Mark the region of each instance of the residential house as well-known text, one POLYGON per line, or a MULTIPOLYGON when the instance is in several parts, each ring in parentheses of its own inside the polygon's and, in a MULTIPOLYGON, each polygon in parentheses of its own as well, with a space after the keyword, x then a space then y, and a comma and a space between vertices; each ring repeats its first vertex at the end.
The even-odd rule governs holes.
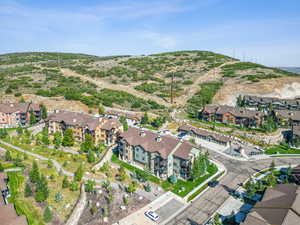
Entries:
POLYGON ((147 168, 156 176, 160 178, 165 179, 173 175, 175 175, 183 179, 189 179, 194 159, 201 152, 197 147, 190 143, 185 141, 181 141, 172 136, 162 135, 146 130, 130 127, 128 130, 121 134, 118 143, 119 158, 135 166, 142 168, 142 169, 147 168))
POLYGON ((288 127, 292 125, 293 123, 295 124, 299 124, 300 126, 300 111, 292 110, 274 110, 273 113, 276 119, 277 124, 281 126, 282 127, 288 127))
POLYGON ((37 104, 27 102, 25 103, 0 103, 0 128, 15 128, 21 126, 25 126, 29 124, 30 118, 30 112, 34 113, 35 116, 37 121, 41 121, 41 106, 37 104))
POLYGON ((204 120, 209 121, 217 122, 234 125, 240 126, 251 127, 257 127, 261 125, 263 121, 264 115, 265 114, 259 111, 248 110, 244 108, 241 108, 228 106, 206 105, 199 113, 199 117, 204 120))
POLYGON ((271 106, 273 109, 282 110, 300 110, 300 98, 290 99, 284 99, 269 97, 263 97, 246 95, 243 97, 245 106, 250 107, 256 108, 256 109, 260 108, 267 109, 271 106))
POLYGON ((178 129, 179 132, 183 133, 188 134, 193 137, 199 138, 204 140, 216 143, 224 146, 229 147, 231 143, 231 138, 227 137, 228 136, 223 135, 213 132, 208 131, 204 129, 198 128, 188 125, 183 125, 178 128, 178 129))
POLYGON ((0 200, 0 216, 1 220, 0 224, 3 225, 26 225, 28 224, 25 216, 19 216, 16 212, 13 204, 10 204, 7 199, 10 195, 8 186, 7 185, 7 177, 5 173, 0 173, 0 184, 1 196, 2 196, 0 200))
POLYGON ((74 112, 64 111, 57 111, 57 109, 54 113, 49 116, 46 120, 48 125, 49 133, 53 134, 58 131, 62 133, 69 128, 73 130, 73 135, 77 141, 82 142, 86 134, 90 134, 94 139, 96 145, 102 142, 108 145, 111 145, 115 143, 117 138, 118 134, 123 131, 123 127, 121 123, 117 119, 111 118, 112 119, 101 117, 96 117, 86 114, 74 112))
POLYGON ((241 225, 296 225, 300 224, 300 187, 294 184, 280 184, 275 187, 267 189, 261 201, 257 203, 247 216, 245 220, 241 225))

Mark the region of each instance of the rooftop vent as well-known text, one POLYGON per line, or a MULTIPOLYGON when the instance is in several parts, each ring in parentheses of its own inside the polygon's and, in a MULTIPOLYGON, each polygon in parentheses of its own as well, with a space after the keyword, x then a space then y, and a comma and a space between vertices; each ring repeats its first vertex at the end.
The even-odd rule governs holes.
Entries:
POLYGON ((74 124, 77 120, 75 117, 73 120, 74 124))
POLYGON ((161 136, 158 136, 155 138, 156 142, 161 142, 162 139, 161 136))
POLYGON ((10 104, 10 107, 14 107, 14 104, 10 104))
POLYGON ((140 136, 145 136, 146 135, 145 131, 142 130, 140 133, 140 136))

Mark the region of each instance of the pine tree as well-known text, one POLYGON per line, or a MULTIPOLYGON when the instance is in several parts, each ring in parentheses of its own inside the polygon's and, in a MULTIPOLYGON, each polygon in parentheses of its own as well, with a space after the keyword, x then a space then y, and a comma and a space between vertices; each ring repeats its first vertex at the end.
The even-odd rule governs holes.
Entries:
POLYGON ((25 187, 24 196, 26 197, 28 197, 32 196, 33 193, 31 187, 29 183, 26 183, 25 187))
POLYGON ((121 116, 119 120, 122 124, 123 126, 123 130, 126 131, 128 130, 128 124, 126 118, 127 117, 121 116))
POLYGON ((41 107, 41 115, 42 119, 46 119, 48 115, 47 113, 47 109, 45 105, 42 104, 41 107))
POLYGON ((70 190, 73 191, 77 191, 79 189, 78 184, 74 181, 73 181, 70 186, 70 190))
POLYGON ((45 222, 48 223, 52 221, 53 217, 52 213, 49 207, 47 206, 45 210, 44 209, 44 213, 43 217, 45 222))
POLYGON ((141 120, 141 124, 148 124, 149 122, 149 118, 147 113, 146 111, 141 120))
POLYGON ((30 125, 32 125, 36 124, 37 120, 35 115, 34 114, 32 110, 30 112, 30 125))
POLYGON ((12 157, 10 151, 7 150, 5 153, 5 161, 12 161, 12 157))
POLYGON ((81 164, 75 172, 74 177, 74 179, 75 181, 80 182, 82 179, 84 173, 82 165, 81 164))
POLYGON ((95 155, 94 154, 90 149, 88 152, 87 158, 89 163, 94 163, 96 159, 95 160, 95 155))
POLYGON ((90 180, 89 179, 85 185, 85 191, 90 193, 91 192, 94 190, 94 187, 96 183, 94 182, 96 181, 90 180))
POLYGON ((46 177, 42 175, 38 182, 37 181, 36 189, 36 193, 35 198, 37 202, 41 202, 45 201, 49 197, 49 193, 48 184, 46 177))
POLYGON ((272 173, 275 169, 275 164, 274 160, 273 160, 270 165, 270 170, 272 173))
POLYGON ((74 140, 73 133, 72 129, 68 128, 70 129, 66 129, 64 133, 64 136, 62 141, 62 145, 65 146, 73 146, 74 144, 74 140))
POLYGON ((61 133, 57 131, 57 132, 54 133, 54 137, 53 142, 55 149, 58 149, 60 146, 62 142, 62 138, 61 133))
POLYGON ((93 137, 89 134, 86 134, 85 137, 84 141, 81 145, 80 148, 82 152, 88 152, 93 149, 94 149, 93 137))
POLYGON ((19 137, 20 136, 23 134, 23 129, 20 125, 19 128, 18 126, 16 130, 19 137))
POLYGON ((3 139, 7 137, 8 135, 7 129, 3 128, 1 128, 0 131, 0 138, 3 139))
POLYGON ((33 183, 38 183, 38 182, 40 179, 40 174, 38 166, 36 162, 37 161, 33 161, 32 168, 29 173, 30 181, 33 183))
POLYGON ((98 114, 101 115, 105 115, 105 109, 102 104, 100 104, 98 110, 98 114))
POLYGON ((68 176, 64 176, 64 178, 62 184, 62 188, 68 188, 70 185, 69 181, 67 177, 68 176))
POLYGON ((42 143, 47 146, 50 144, 48 132, 48 130, 49 129, 45 128, 42 133, 42 143))

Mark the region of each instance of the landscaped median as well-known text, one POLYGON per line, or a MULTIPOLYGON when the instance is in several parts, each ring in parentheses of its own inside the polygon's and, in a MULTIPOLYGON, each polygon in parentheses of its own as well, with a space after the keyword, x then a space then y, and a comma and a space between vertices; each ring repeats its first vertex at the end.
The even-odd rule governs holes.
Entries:
POLYGON ((287 146, 281 145, 276 145, 278 146, 273 146, 269 148, 265 151, 265 154, 270 155, 276 155, 285 154, 289 155, 290 153, 290 155, 299 154, 300 156, 300 149, 292 148, 291 148, 287 146))
POLYGON ((206 181, 212 176, 217 173, 218 169, 216 165, 212 163, 208 166, 207 171, 205 175, 198 178, 194 181, 186 181, 178 179, 176 183, 174 184, 172 183, 167 180, 162 180, 157 177, 152 175, 145 171, 135 167, 121 160, 119 160, 117 156, 113 154, 111 161, 120 165, 121 165, 128 170, 134 173, 138 173, 143 174, 146 179, 151 182, 155 183, 159 185, 166 191, 171 191, 177 195, 183 198, 185 197, 192 191, 197 187, 206 181))

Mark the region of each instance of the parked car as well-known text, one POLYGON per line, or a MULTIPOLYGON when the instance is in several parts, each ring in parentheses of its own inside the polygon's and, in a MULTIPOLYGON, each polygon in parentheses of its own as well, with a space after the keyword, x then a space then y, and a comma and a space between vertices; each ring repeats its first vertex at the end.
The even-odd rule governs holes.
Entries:
POLYGON ((159 217, 155 212, 151 211, 147 211, 145 212, 145 216, 146 216, 151 219, 151 220, 156 221, 160 218, 159 217))
POLYGON ((208 182, 208 186, 210 187, 214 187, 218 185, 219 182, 216 180, 208 182))

